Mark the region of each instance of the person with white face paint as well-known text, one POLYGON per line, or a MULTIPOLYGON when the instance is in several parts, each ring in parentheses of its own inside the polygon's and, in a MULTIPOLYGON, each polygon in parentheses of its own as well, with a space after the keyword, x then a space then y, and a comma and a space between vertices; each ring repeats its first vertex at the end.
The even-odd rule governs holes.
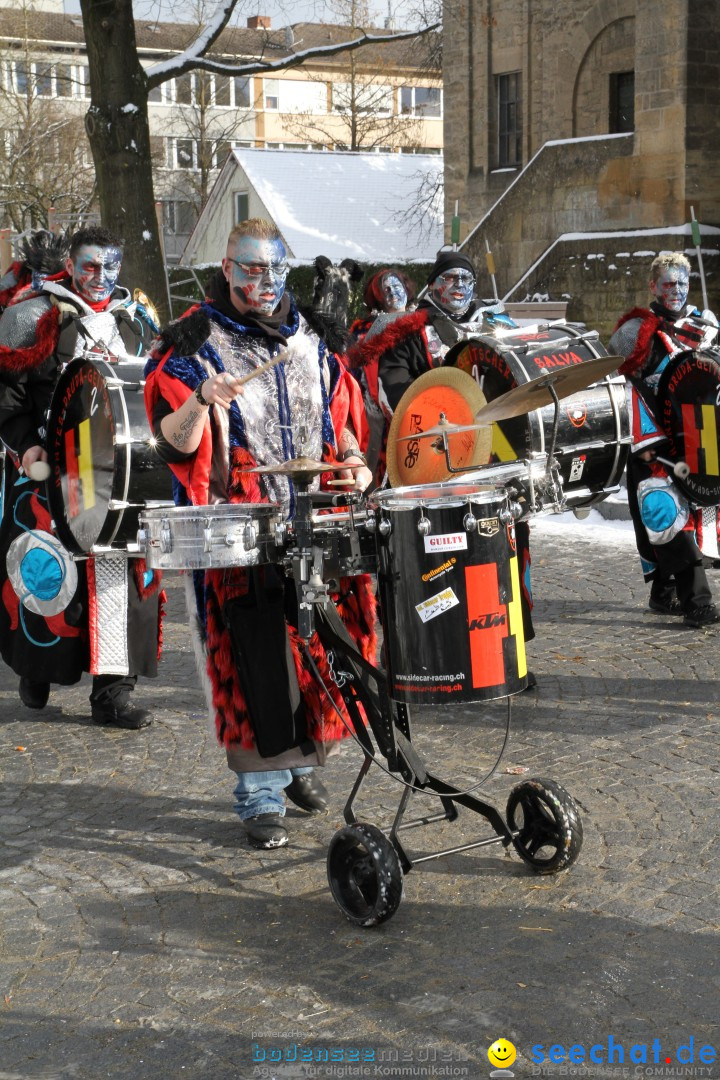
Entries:
MULTIPOLYGON (((699 529, 703 529, 702 510, 689 503, 673 482, 666 466, 656 458, 658 450, 667 452, 662 426, 655 418, 657 390, 662 374, 674 355, 689 348, 684 333, 675 326, 686 315, 700 316, 700 312, 688 302, 691 263, 680 251, 658 255, 652 263, 649 290, 653 298, 648 308, 634 308, 621 317, 609 342, 608 351, 627 358, 619 370, 629 381, 634 444, 627 469, 628 500, 644 577, 650 584, 649 609, 656 613, 681 617, 686 625, 697 628, 720 622, 720 613, 713 602, 697 538, 699 529)), ((710 322, 715 319, 711 312, 702 312, 703 318, 710 322)), ((717 511, 715 528, 720 536, 717 511)))
POLYGON ((0 648, 4 661, 20 676, 19 695, 26 707, 40 709, 47 705, 52 684, 73 685, 85 671, 92 672, 91 715, 95 723, 137 730, 151 724, 151 712, 130 703, 137 676, 156 677, 159 633, 159 577, 134 562, 130 571, 123 556, 109 556, 100 568, 93 557, 75 562, 53 534, 41 470, 48 470, 45 425, 56 382, 65 364, 93 348, 118 356, 145 354, 157 330, 141 307, 117 283, 122 257, 122 241, 103 228, 88 228, 71 236, 64 272, 45 276, 46 263, 38 264, 39 278, 5 310, 0 321, 0 436, 8 449, 8 502, 0 531, 0 574, 4 575, 0 611, 0 648), (120 560, 118 576, 106 573, 112 559, 120 560), (106 616, 93 618, 102 609, 106 616))
MULTIPOLYGON (((279 473, 255 474, 248 470, 302 456, 347 463, 346 478, 362 491, 372 479, 358 444, 365 424, 358 385, 309 325, 285 287, 289 268, 285 246, 275 226, 262 219, 249 219, 231 231, 221 269, 208 287, 209 298, 166 329, 146 368, 146 405, 161 453, 181 486, 180 501, 193 504, 277 502, 288 520, 296 513, 296 490, 292 479, 279 473), (280 362, 244 385, 239 380, 276 357, 280 362)), ((196 571, 189 603, 203 682, 218 737, 237 780, 235 808, 249 843, 259 849, 286 845, 285 798, 310 814, 327 811, 329 796, 314 771, 347 732, 310 673, 299 636, 295 581, 279 566, 196 571)), ((375 660, 375 603, 368 575, 342 579, 335 605, 366 659, 375 660)), ((331 685, 329 661, 315 634, 308 645, 327 685, 331 685)))

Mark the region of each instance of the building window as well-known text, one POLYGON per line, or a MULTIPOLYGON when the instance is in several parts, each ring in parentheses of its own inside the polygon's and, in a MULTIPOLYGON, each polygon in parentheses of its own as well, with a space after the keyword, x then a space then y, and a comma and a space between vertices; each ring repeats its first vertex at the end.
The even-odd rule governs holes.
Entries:
POLYGON ((249 193, 246 191, 235 193, 235 217, 234 224, 237 225, 249 218, 249 193))
POLYGON ((74 83, 72 66, 67 65, 58 65, 55 70, 56 88, 56 93, 59 98, 71 98, 74 96, 73 83, 74 83))
POLYGON ((233 81, 234 85, 234 104, 236 108, 252 108, 252 93, 251 78, 236 76, 233 81))
POLYGON ((192 202, 179 200, 167 200, 164 204, 164 226, 168 233, 186 235, 192 232, 197 219, 196 209, 192 202))
POLYGON ((327 91, 326 84, 308 80, 270 79, 265 79, 263 95, 265 109, 269 111, 279 111, 285 113, 311 113, 316 114, 327 113, 327 91))
POLYGON ((632 132, 634 128, 634 108, 635 88, 634 71, 615 73, 610 74, 610 92, 609 96, 610 108, 609 127, 610 133, 617 133, 632 132))
POLYGON ((498 167, 510 167, 520 165, 522 160, 522 123, 521 100, 521 72, 516 72, 496 76, 496 89, 498 108, 498 167))
POLYGON ((400 90, 400 115, 422 117, 440 117, 442 112, 442 91, 438 88, 414 86, 402 86, 400 90))
POLYGON ((194 140, 190 139, 175 139, 175 167, 179 169, 191 169, 195 167, 194 140))
POLYGON ((355 83, 333 82, 332 87, 332 111, 343 114, 349 114, 353 112, 357 115, 391 115, 393 106, 393 92, 390 86, 371 83, 355 83))

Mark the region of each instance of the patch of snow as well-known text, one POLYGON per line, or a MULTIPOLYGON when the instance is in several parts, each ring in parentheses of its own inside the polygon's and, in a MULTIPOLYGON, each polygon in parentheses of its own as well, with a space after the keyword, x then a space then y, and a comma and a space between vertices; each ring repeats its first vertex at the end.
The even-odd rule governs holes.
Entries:
POLYGON ((569 543, 575 540, 586 540, 635 549, 635 532, 631 521, 605 519, 597 509, 592 508, 586 518, 580 520, 570 511, 562 514, 540 515, 530 519, 530 525, 533 533, 539 536, 557 536, 561 534, 569 543))
POLYGON ((152 235, 150 231, 146 230, 143 230, 142 236, 144 241, 149 241, 152 239, 152 235))
POLYGON ((136 113, 139 111, 138 106, 132 103, 128 103, 122 107, 120 111, 126 114, 136 113))

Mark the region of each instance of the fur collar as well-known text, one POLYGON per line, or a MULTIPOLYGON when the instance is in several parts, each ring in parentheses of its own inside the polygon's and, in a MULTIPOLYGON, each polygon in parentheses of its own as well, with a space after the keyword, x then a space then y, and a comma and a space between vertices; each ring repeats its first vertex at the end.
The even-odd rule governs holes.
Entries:
POLYGON ((357 369, 378 361, 384 353, 394 348, 409 337, 421 331, 431 321, 435 313, 429 308, 420 308, 406 316, 400 317, 389 324, 385 330, 369 339, 364 339, 349 350, 346 355, 348 366, 352 369, 357 369))

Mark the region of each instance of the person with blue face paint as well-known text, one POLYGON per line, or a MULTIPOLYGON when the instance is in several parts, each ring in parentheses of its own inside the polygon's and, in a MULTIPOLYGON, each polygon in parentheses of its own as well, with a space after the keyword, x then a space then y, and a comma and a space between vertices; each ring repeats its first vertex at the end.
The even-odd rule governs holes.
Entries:
MULTIPOLYGON (((346 478, 362 491, 372 479, 359 446, 365 423, 359 387, 299 310, 286 286, 289 267, 285 245, 273 223, 251 218, 231 231, 221 269, 210 283, 206 301, 166 328, 146 367, 146 405, 161 455, 175 474, 178 501, 195 504, 277 502, 285 519, 292 520, 297 503, 294 481, 281 473, 255 474, 249 470, 303 456, 347 463, 346 478), (278 364, 244 384, 238 380, 278 357, 278 364)), ((346 735, 346 729, 312 677, 298 632, 298 603, 294 579, 280 564, 194 572, 190 621, 202 662, 199 672, 230 770, 236 774, 235 808, 250 846, 266 850, 288 843, 285 815, 286 798, 308 814, 328 811, 328 794, 314 771, 346 735)), ((343 622, 367 660, 375 660, 375 602, 368 574, 342 580, 335 602, 343 622)), ((331 684, 329 659, 314 633, 308 646, 327 686, 331 684)))
POLYGON ((130 704, 137 676, 156 677, 159 633, 159 575, 127 571, 127 561, 121 555, 124 588, 118 584, 113 603, 103 606, 104 618, 95 622, 93 613, 100 610, 107 575, 95 568, 95 559, 74 561, 54 535, 43 482, 32 475, 47 465, 45 420, 58 377, 67 362, 93 348, 119 356, 146 353, 157 329, 117 282, 122 256, 122 241, 103 228, 86 228, 74 234, 65 253, 65 273, 44 274, 47 262, 37 264, 38 280, 17 297, 0 317, 0 436, 8 449, 6 501, 0 534, 0 650, 6 663, 20 676, 19 695, 26 707, 40 709, 47 705, 52 684, 73 685, 86 672, 93 672, 90 715, 95 722, 132 730, 150 725, 150 711, 130 704), (109 640, 119 648, 111 656, 106 647, 109 640))
MULTIPOLYGON (((690 263, 681 251, 660 254, 651 264, 649 290, 653 298, 648 308, 633 308, 620 319, 608 344, 609 353, 626 357, 619 371, 628 378, 634 443, 627 468, 628 502, 645 581, 650 583, 649 609, 656 613, 683 618, 685 625, 700 628, 720 622, 720 612, 713 602, 697 537, 709 528, 701 508, 694 507, 677 488, 667 467, 657 459, 658 448, 668 456, 664 432, 656 417, 657 407, 656 396, 661 376, 673 356, 690 347, 680 326, 684 316, 700 316, 700 311, 688 304, 690 263)), ((720 515, 715 511, 714 530, 720 540, 720 515)), ((701 313, 706 323, 716 321, 710 311, 701 313)))

